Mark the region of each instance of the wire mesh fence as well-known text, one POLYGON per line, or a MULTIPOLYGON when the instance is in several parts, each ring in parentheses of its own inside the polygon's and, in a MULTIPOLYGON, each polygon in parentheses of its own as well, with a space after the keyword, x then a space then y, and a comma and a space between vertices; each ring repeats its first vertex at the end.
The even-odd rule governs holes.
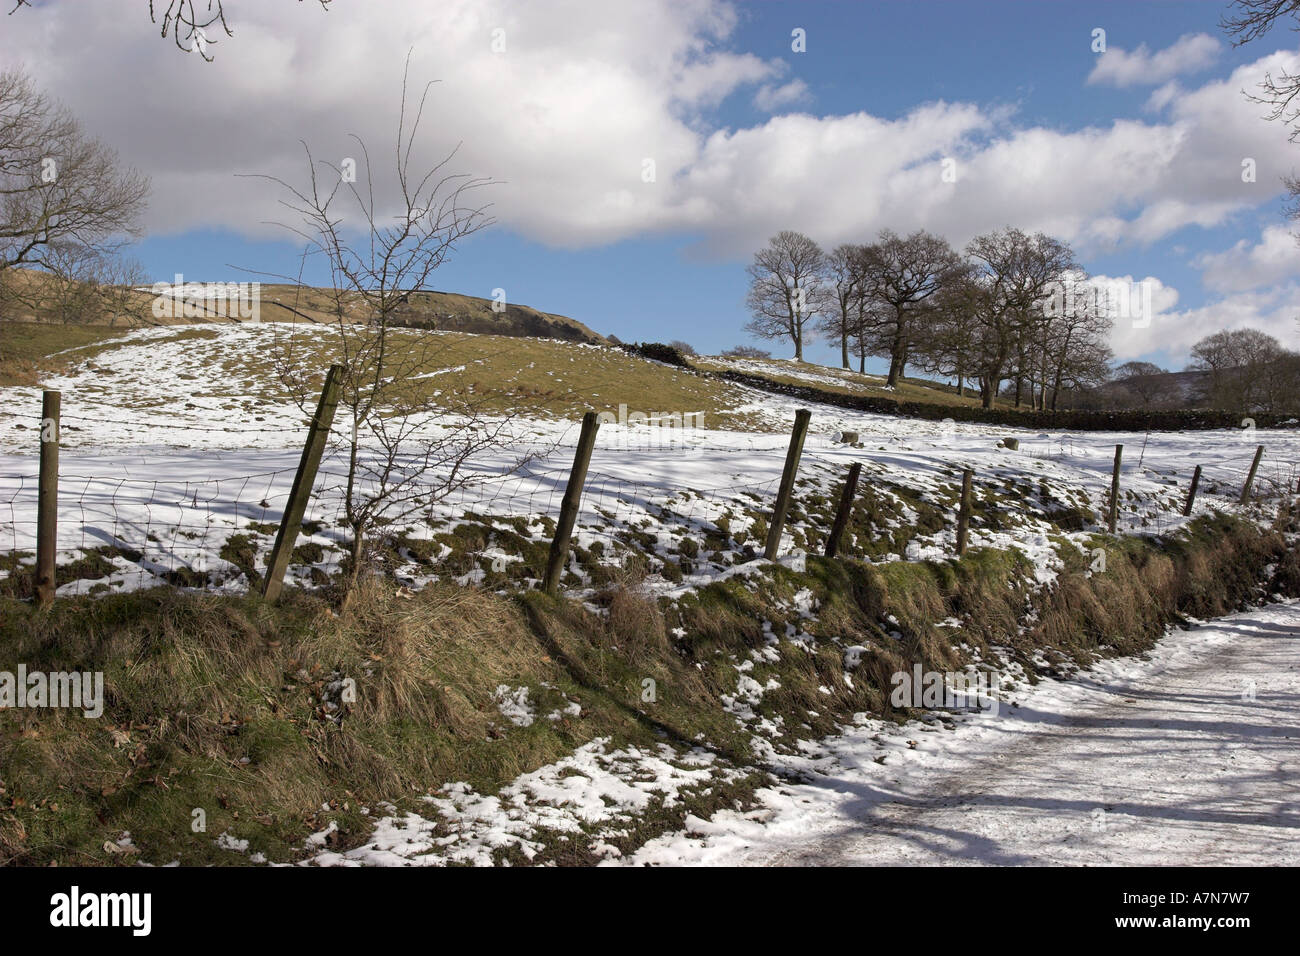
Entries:
MULTIPOLYGON (((243 438, 274 434, 280 444, 257 455, 187 454, 76 460, 58 478, 56 581, 58 595, 111 593, 162 584, 214 591, 241 591, 260 586, 297 471, 297 448, 308 426, 213 425, 155 418, 101 405, 62 416, 63 427, 136 426, 148 435, 191 428, 243 438), (249 471, 250 459, 269 465, 249 471)), ((542 452, 519 463, 491 455, 470 463, 465 482, 449 482, 416 453, 395 467, 408 469, 400 503, 379 509, 366 525, 361 555, 354 554, 356 501, 383 497, 383 482, 393 480, 394 460, 367 453, 351 464, 348 437, 335 429, 293 546, 286 582, 299 587, 327 587, 361 558, 413 586, 440 579, 491 586, 535 586, 540 582, 561 510, 577 439, 576 426, 542 445, 542 452)), ((562 580, 565 587, 596 586, 614 579, 633 561, 675 583, 722 571, 761 555, 789 441, 788 436, 675 435, 663 446, 623 431, 601 445, 585 480, 562 580)), ((954 553, 961 455, 940 459, 929 451, 876 453, 861 444, 805 448, 781 552, 820 550, 830 532, 847 466, 861 460, 866 469, 841 557, 913 557, 954 553), (907 521, 925 528, 900 545, 895 531, 907 521), (906 454, 927 462, 928 474, 912 470, 906 454)), ((27 468, 0 474, 0 593, 27 599, 35 592, 40 472, 34 455, 27 468)), ((1009 481, 1019 496, 1038 495, 1025 510, 1063 528, 1052 508, 1068 506, 1100 516, 1108 493, 1103 484, 1070 501, 1054 501, 1028 462, 1102 458, 1071 439, 1054 439, 1028 451, 1021 463, 976 471, 976 502, 1006 493, 1009 481)), ((1139 495, 1126 488, 1119 502, 1121 529, 1164 532, 1180 525, 1187 485, 1186 467, 1163 466, 1153 455, 1139 495)), ((1200 489, 1214 507, 1228 507, 1248 473, 1250 457, 1218 465, 1200 489)), ((1300 490, 1295 463, 1266 459, 1255 479, 1257 500, 1286 496, 1300 490)), ((973 544, 979 545, 980 517, 976 516, 973 544)))

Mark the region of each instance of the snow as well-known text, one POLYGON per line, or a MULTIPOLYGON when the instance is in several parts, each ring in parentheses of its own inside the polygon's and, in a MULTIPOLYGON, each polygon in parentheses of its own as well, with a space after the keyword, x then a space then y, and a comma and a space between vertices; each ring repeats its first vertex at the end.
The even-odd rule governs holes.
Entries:
POLYGON ((774 359, 758 360, 710 356, 697 359, 697 363, 705 367, 727 369, 743 373, 769 377, 776 374, 811 385, 828 385, 860 392, 880 391, 893 392, 895 388, 886 386, 884 377, 836 368, 819 366, 793 360, 774 359))
POLYGON ((620 853, 609 841, 625 834, 626 827, 653 804, 671 808, 685 790, 714 781, 714 754, 696 748, 683 754, 664 744, 654 751, 636 747, 609 750, 609 738, 597 738, 562 760, 521 776, 495 795, 482 795, 465 783, 451 783, 427 800, 427 815, 409 813, 382 817, 365 845, 343 853, 324 852, 307 861, 320 866, 493 864, 495 852, 512 850, 531 860, 542 849, 542 837, 575 837, 587 834, 597 852, 612 858, 620 853))
POLYGON ((494 693, 494 698, 499 712, 515 726, 524 727, 531 726, 536 717, 534 708, 529 702, 529 690, 525 685, 512 689, 507 685, 503 684, 497 687, 494 693))
MULTIPOLYGON (((754 748, 773 775, 752 809, 721 810, 708 819, 687 813, 683 830, 660 835, 626 855, 613 842, 653 805, 672 808, 682 797, 747 775, 704 749, 611 747, 608 738, 596 739, 563 759, 520 776, 495 795, 481 794, 465 783, 451 783, 426 799, 427 810, 383 815, 365 844, 347 852, 317 851, 305 863, 324 866, 494 864, 505 851, 533 861, 548 843, 572 841, 609 863, 639 865, 900 864, 1234 865, 1293 864, 1300 860, 1294 787, 1300 774, 1300 710, 1300 601, 1287 601, 1170 633, 1145 657, 1108 659, 1062 680, 1047 678, 1031 687, 1017 678, 998 689, 1005 706, 896 724, 860 713, 834 737, 799 741, 786 752, 754 748)), ((736 667, 745 691, 762 693, 746 662, 736 667)), ((321 849, 329 829, 307 841, 308 848, 321 849)))
MULTIPOLYGON (((783 774, 754 811, 725 811, 647 844, 628 863, 979 861, 1170 862, 1160 854, 1196 853, 1196 862, 1226 861, 1234 843, 1295 862, 1297 850, 1276 845, 1297 823, 1279 788, 1296 776, 1296 659, 1300 609, 1286 604, 1168 637, 1152 661, 1109 661, 1070 684, 1046 681, 1027 693, 1018 683, 997 713, 894 724, 861 716, 838 737, 773 744, 794 729, 755 710, 779 681, 754 677, 755 666, 809 640, 798 624, 763 622, 766 642, 734 665, 737 686, 722 704, 753 735, 753 752, 783 774), (1237 706, 1227 688, 1254 679, 1257 700, 1237 706)), ((261 571, 300 457, 306 414, 290 402, 270 401, 228 370, 225 356, 268 349, 274 326, 202 326, 213 338, 180 338, 176 328, 142 330, 47 385, 64 392, 58 541, 61 563, 108 544, 120 549, 102 577, 65 583, 59 594, 142 587, 164 581, 238 592, 249 584, 223 553, 240 534, 256 544, 261 571)), ((891 498, 905 543, 876 560, 944 560, 955 550, 953 523, 929 535, 910 528, 920 500, 950 515, 961 468, 974 468, 976 500, 994 492, 1021 500, 998 528, 973 524, 969 545, 1018 550, 1031 562, 1037 583, 1049 587, 1061 567, 1058 541, 1089 547, 1087 532, 1063 534, 1049 519, 1052 508, 1105 509, 1115 444, 1125 444, 1119 529, 1124 534, 1177 533, 1191 470, 1204 466, 1195 515, 1218 509, 1268 519, 1279 495, 1297 487, 1300 433, 1292 429, 1156 433, 1063 433, 905 419, 816 406, 800 470, 800 491, 835 498, 851 462, 863 463, 861 486, 891 498), (1242 509, 1235 502, 1256 444, 1266 447, 1256 486, 1274 501, 1242 509), (859 432, 861 448, 834 441, 845 430, 859 432), (1008 435, 1020 438, 1019 452, 999 446, 1008 435)), ((366 845, 342 854, 327 849, 334 823, 305 843, 319 865, 488 863, 504 851, 532 860, 550 839, 580 838, 608 861, 622 860, 618 842, 649 806, 677 806, 686 795, 752 771, 728 766, 704 749, 622 747, 602 738, 487 795, 462 782, 446 785, 417 813, 384 815, 366 845)), ((723 531, 733 544, 698 562, 676 582, 652 574, 647 587, 669 600, 710 582, 766 572, 771 562, 749 559, 737 542, 775 497, 797 401, 740 388, 763 432, 676 428, 666 444, 646 426, 601 425, 575 532, 580 547, 606 546, 601 560, 615 566, 624 550, 648 540, 661 558, 723 531)), ((400 520, 393 528, 425 543, 479 514, 503 531, 514 518, 537 540, 558 512, 577 434, 577 423, 538 419, 511 422, 509 448, 476 455, 466 467, 486 479, 400 520), (525 467, 511 471, 521 453, 534 455, 525 467)), ((7 387, 0 394, 0 551, 35 551, 38 389, 7 387)), ((321 557, 292 565, 290 582, 310 586, 313 572, 334 572, 348 542, 342 511, 341 434, 336 428, 298 544, 319 546, 321 557)), ((581 713, 576 700, 539 716, 528 687, 501 684, 494 699, 503 720, 520 728, 581 713)), ((446 575, 465 584, 485 580, 486 569, 443 571, 452 550, 439 542, 423 566, 408 552, 393 573, 412 587, 446 575)), ((799 589, 786 609, 800 623, 818 612, 810 589, 799 589)), ((476 559, 498 570, 521 559, 489 541, 476 559)), ((778 562, 798 569, 804 559, 788 526, 778 562)), ((843 679, 848 684, 865 648, 845 646, 843 679)), ((445 417, 422 424, 432 430, 458 426, 445 417)), ((225 833, 217 845, 244 850, 225 833)))
MULTIPOLYGON (((248 535, 265 560, 297 466, 307 415, 291 402, 270 401, 226 366, 232 352, 266 352, 279 332, 271 325, 207 325, 140 330, 48 384, 63 391, 59 536, 60 561, 71 561, 93 548, 111 545, 123 550, 103 577, 65 583, 60 594, 148 586, 163 580, 237 591, 248 584, 221 552, 233 534, 248 535), (211 338, 178 337, 198 330, 211 338)), ((1104 511, 1115 443, 1126 444, 1119 525, 1122 533, 1169 533, 1185 524, 1181 509, 1194 465, 1205 467, 1195 513, 1232 509, 1257 442, 1267 449, 1256 486, 1267 495, 1294 488, 1300 459, 1300 432, 1288 429, 1139 434, 1038 432, 951 422, 928 422, 816 406, 800 472, 802 487, 834 497, 851 462, 863 461, 862 486, 893 495, 901 527, 915 514, 904 490, 950 513, 961 468, 974 468, 976 498, 993 491, 1022 497, 1024 512, 1010 528, 971 527, 970 545, 1018 549, 1032 561, 1039 581, 1051 582, 1059 566, 1048 510, 1068 505, 1104 511), (843 429, 860 432, 861 449, 836 443, 832 437, 843 429), (1019 436, 1020 451, 997 447, 1000 438, 1019 436)), ((604 560, 615 565, 632 532, 653 535, 662 557, 688 537, 700 543, 725 515, 733 540, 770 506, 782 471, 789 427, 798 403, 780 396, 742 389, 753 401, 739 411, 757 416, 769 432, 677 429, 666 439, 651 428, 613 423, 601 427, 575 534, 579 546, 612 545, 604 560)), ((542 516, 557 516, 577 432, 577 423, 539 419, 510 422, 508 448, 475 456, 468 468, 486 479, 392 526, 419 540, 454 527, 467 512, 525 519, 532 534, 543 535, 542 516), (523 453, 536 455, 522 470, 510 470, 523 453)), ((8 386, 0 397, 0 551, 34 551, 39 390, 8 386)), ((332 573, 346 549, 347 531, 339 525, 344 488, 338 423, 307 517, 319 523, 299 543, 318 545, 322 559, 290 568, 290 583, 310 584, 312 572, 332 573)), ((678 583, 654 580, 651 585, 667 597, 731 574, 744 559, 739 548, 698 565, 678 583)), ((950 520, 937 534, 917 534, 884 560, 935 560, 951 556, 956 533, 950 520)), ((441 576, 414 561, 393 571, 412 587, 441 576)), ((499 570, 520 558, 491 546, 478 558, 499 570)), ((798 566, 788 525, 780 561, 798 566)), ((453 576, 466 582, 483 580, 485 567, 453 576)), ((424 423, 431 430, 456 427, 445 418, 424 423)))
POLYGON ((1300 859, 1295 789, 1300 771, 1300 603, 1292 601, 1249 611, 1167 636, 1148 659, 1113 658, 1066 682, 1045 680, 994 714, 955 715, 954 730, 913 722, 900 728, 866 717, 841 735, 807 747, 805 756, 775 758, 807 782, 787 782, 759 791, 760 808, 748 812, 722 811, 709 820, 689 817, 684 830, 651 840, 625 861, 631 864, 672 865, 866 864, 871 865, 1295 865, 1300 859))

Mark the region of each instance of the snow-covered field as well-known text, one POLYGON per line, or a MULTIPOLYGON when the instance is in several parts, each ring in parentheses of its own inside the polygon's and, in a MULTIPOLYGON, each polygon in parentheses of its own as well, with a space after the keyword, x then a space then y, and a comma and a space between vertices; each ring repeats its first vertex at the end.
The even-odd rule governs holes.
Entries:
MULTIPOLYGON (((138 587, 168 580, 236 591, 248 585, 242 573, 220 554, 232 535, 243 534, 258 545, 260 570, 289 491, 305 432, 303 411, 292 402, 264 398, 266 383, 232 373, 227 361, 233 354, 265 352, 275 331, 268 326, 209 326, 212 338, 177 338, 175 328, 133 332, 129 344, 106 351, 48 384, 64 393, 59 526, 60 563, 108 546, 109 572, 64 584, 61 593, 138 587)), ((1233 508, 1257 443, 1266 446, 1256 488, 1267 497, 1295 487, 1300 468, 1300 431, 1289 429, 1137 434, 1042 432, 948 422, 928 422, 816 407, 800 473, 804 492, 835 496, 851 461, 863 461, 862 486, 892 496, 900 527, 909 524, 908 492, 950 514, 961 467, 975 469, 976 488, 1024 498, 1024 519, 1000 532, 974 526, 970 544, 1020 548, 1050 577, 1054 560, 1046 512, 1057 506, 1083 506, 1101 513, 1107 500, 1114 444, 1124 443, 1120 526, 1130 533, 1176 530, 1193 467, 1205 468, 1196 510, 1233 508), (860 432, 858 448, 834 440, 844 430, 860 432), (1019 451, 999 447, 1007 435, 1020 439, 1019 451)), ((605 423, 598 436, 575 541, 584 548, 601 541, 611 563, 633 535, 654 537, 661 557, 677 554, 683 541, 718 534, 722 517, 732 544, 692 568, 681 582, 651 581, 665 591, 699 584, 729 571, 744 551, 736 539, 770 506, 781 473, 795 401, 755 390, 749 412, 768 430, 745 432, 605 423)), ((470 512, 501 521, 517 517, 528 534, 545 541, 541 517, 557 515, 577 433, 577 423, 536 419, 510 421, 508 446, 473 458, 469 468, 484 480, 409 515, 390 528, 415 542, 452 529, 470 512), (520 469, 513 466, 525 453, 534 457, 520 469)), ((25 564, 34 561, 39 390, 0 388, 0 556, 19 551, 25 564)), ((320 559, 291 568, 291 579, 304 583, 337 567, 347 536, 340 523, 343 477, 338 434, 322 468, 303 543, 319 546, 320 559)), ((906 545, 878 558, 934 559, 952 554, 954 530, 950 521, 939 532, 913 535, 906 545)), ((442 575, 434 560, 393 569, 415 585, 442 575)), ((488 544, 477 557, 485 568, 519 559, 488 544)), ((639 407, 638 396, 610 394, 599 400, 639 407)), ((482 579, 485 570, 459 571, 458 580, 482 579)), ((455 426, 448 421, 429 421, 430 431, 455 426)))
MULTIPOLYGON (((609 862, 1168 862, 1168 854, 1195 853, 1197 862, 1234 862, 1232 848, 1296 859, 1283 835, 1294 830, 1294 739, 1299 605, 1291 603, 1168 637, 1148 661, 1108 660, 1066 682, 1029 683, 1018 665, 1008 666, 998 714, 938 715, 900 725, 859 714, 837 737, 773 745, 779 735, 753 707, 769 687, 752 678, 753 662, 780 659, 778 637, 736 665, 736 692, 721 703, 747 731, 771 778, 753 806, 721 811, 627 853, 626 836, 649 811, 667 810, 761 771, 723 760, 706 745, 620 746, 602 737, 488 795, 450 782, 413 813, 374 806, 375 830, 361 847, 328 851, 324 834, 306 846, 323 865, 489 863, 504 853, 527 859, 568 839, 609 862)), ((267 396, 265 382, 241 375, 229 357, 266 351, 272 329, 213 326, 211 337, 178 337, 174 329, 144 330, 48 384, 64 392, 59 529, 60 562, 97 555, 90 572, 60 588, 62 595, 172 583, 238 591, 249 585, 230 548, 252 541, 261 570, 300 457, 304 416, 297 404, 267 396)), ((1236 500, 1257 444, 1266 447, 1249 513, 1269 521, 1300 473, 1300 430, 1137 434, 1052 432, 902 419, 815 406, 800 472, 799 501, 835 500, 850 463, 863 462, 862 493, 878 496, 893 539, 873 560, 945 558, 954 552, 953 504, 962 468, 975 469, 977 497, 993 501, 1008 520, 973 525, 970 545, 1020 549, 1034 562, 1040 583, 1053 580, 1061 538, 1080 544, 1096 524, 1065 534, 1051 516, 1058 509, 1105 510, 1115 443, 1125 445, 1119 529, 1128 535, 1176 531, 1193 467, 1204 467, 1195 513, 1241 510, 1236 500), (938 531, 915 526, 925 506, 946 516, 938 531), (837 440, 843 430, 860 433, 854 447, 837 440)), ((667 598, 727 575, 762 571, 745 536, 775 497, 797 402, 748 390, 750 431, 603 424, 592 460, 574 543, 617 564, 620 549, 655 553, 649 586, 667 598)), ((509 441, 467 463, 481 481, 413 511, 384 530, 400 539, 398 575, 414 586, 441 577, 469 583, 521 561, 508 536, 545 543, 569 472, 578 423, 537 418, 508 422, 509 441), (488 528, 469 569, 441 565, 450 549, 438 537, 465 524, 488 528)), ((7 552, 34 552, 39 390, 5 387, 0 418, 0 575, 7 552)), ((326 457, 301 543, 309 545, 290 578, 305 585, 336 569, 348 539, 342 525, 342 429, 326 457)), ((581 711, 575 696, 551 713, 538 709, 527 687, 501 684, 492 696, 504 722, 522 727, 581 711)), ((809 509, 788 527, 781 561, 798 562, 797 544, 820 542, 826 516, 809 509)), ((646 405, 604 384, 599 411, 646 405)), ((457 426, 452 420, 429 420, 424 434, 457 426)), ((589 572, 575 559, 570 568, 585 582, 589 572)), ((857 663, 846 649, 845 678, 857 663)))

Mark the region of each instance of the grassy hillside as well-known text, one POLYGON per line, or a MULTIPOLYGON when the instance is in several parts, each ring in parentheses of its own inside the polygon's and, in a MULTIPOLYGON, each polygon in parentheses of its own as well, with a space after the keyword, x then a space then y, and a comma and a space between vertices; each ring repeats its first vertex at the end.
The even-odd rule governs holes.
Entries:
MULTIPOLYGON (((341 339, 332 327, 301 322, 237 326, 211 323, 138 330, 18 323, 0 324, 0 386, 54 384, 72 391, 68 410, 78 401, 98 402, 134 410, 179 408, 195 401, 229 410, 232 420, 268 414, 266 407, 292 399, 282 374, 287 370, 294 387, 310 394, 319 390, 325 370, 340 357, 341 339)), ((633 356, 613 346, 508 336, 397 329, 389 337, 393 365, 417 369, 393 398, 437 401, 440 393, 473 403, 481 412, 573 420, 591 408, 617 413, 620 403, 646 413, 703 413, 703 425, 750 430, 752 395, 739 386, 633 356)))
MULTIPOLYGON (((811 385, 829 391, 852 395, 880 397, 902 402, 910 401, 944 405, 979 406, 980 400, 968 385, 963 396, 958 395, 955 386, 913 377, 904 378, 893 388, 886 386, 886 377, 790 359, 733 359, 715 356, 699 356, 691 359, 693 365, 704 370, 718 371, 731 370, 762 376, 784 384, 811 385)), ((1006 403, 997 399, 996 407, 1006 407, 1006 403)))
MULTIPOLYGON (((410 292, 396 314, 397 323, 413 327, 512 336, 543 337, 590 343, 605 342, 604 338, 574 318, 543 312, 523 304, 506 303, 503 311, 494 311, 491 299, 438 291, 410 292)), ((3 278, 14 295, 5 297, 4 318, 24 322, 51 322, 58 316, 55 295, 73 296, 45 273, 34 269, 13 269, 3 278)), ((329 323, 335 321, 336 305, 333 293, 328 289, 265 283, 261 284, 262 321, 304 321, 329 323)), ((114 314, 111 306, 103 303, 78 316, 77 325, 156 325, 229 320, 197 298, 188 300, 186 304, 199 314, 189 317, 153 316, 154 293, 142 288, 128 298, 130 315, 114 314)), ((361 318, 355 303, 344 303, 345 313, 361 318)), ((84 291, 84 286, 73 283, 77 291, 84 291)))
POLYGON ((25 322, 0 322, 0 385, 38 385, 48 374, 65 369, 80 359, 88 358, 105 345, 127 334, 127 329, 104 326, 59 325, 25 322))
MULTIPOLYGON (((490 299, 445 292, 411 292, 396 314, 396 323, 410 329, 465 333, 484 339, 461 338, 459 346, 444 355, 449 365, 476 364, 483 389, 511 382, 502 392, 504 402, 552 390, 553 376, 526 375, 528 369, 573 367, 573 375, 561 382, 565 391, 599 390, 615 380, 646 396, 644 408, 725 412, 730 403, 718 400, 719 385, 696 383, 687 388, 661 387, 656 380, 678 377, 648 363, 558 351, 554 344, 522 347, 503 343, 504 338, 546 339, 581 344, 607 344, 605 339, 577 320, 510 302, 498 313, 490 299), (519 375, 521 361, 528 368, 519 375)), ((0 385, 36 385, 43 373, 63 371, 69 359, 89 359, 95 352, 88 347, 118 339, 130 326, 123 317, 105 313, 88 316, 80 324, 45 323, 53 309, 32 308, 49 279, 40 271, 19 269, 6 279, 22 288, 24 303, 6 305, 6 321, 0 324, 0 385)), ((832 391, 946 405, 978 406, 978 397, 958 396, 953 386, 911 377, 888 389, 883 377, 791 360, 737 360, 702 355, 692 360, 703 371, 733 369, 791 384, 812 384, 832 391)), ((338 303, 329 289, 265 283, 261 287, 261 320, 268 323, 332 327, 338 303)), ((196 299, 188 303, 199 308, 197 317, 155 318, 152 314, 152 292, 139 292, 136 325, 201 324, 232 321, 204 309, 196 299)), ((246 363, 258 374, 266 356, 226 356, 222 362, 228 371, 238 376, 246 363)), ((361 317, 358 305, 344 301, 344 313, 361 317)), ((561 402, 563 413, 581 408, 582 402, 561 402)))
MULTIPOLYGON (((509 336, 550 338, 589 343, 600 343, 606 341, 582 323, 569 317, 542 312, 526 305, 507 303, 503 312, 493 311, 493 300, 454 293, 431 291, 410 293, 396 314, 396 323, 416 328, 509 336)), ((326 289, 297 287, 286 285, 262 285, 262 320, 283 321, 298 317, 326 323, 334 321, 336 304, 333 293, 326 289)))

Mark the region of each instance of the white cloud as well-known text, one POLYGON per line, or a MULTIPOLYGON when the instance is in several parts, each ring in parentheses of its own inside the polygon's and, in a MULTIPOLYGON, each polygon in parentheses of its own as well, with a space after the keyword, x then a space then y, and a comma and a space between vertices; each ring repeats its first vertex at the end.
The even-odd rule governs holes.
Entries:
POLYGON ((800 79, 795 79, 781 85, 764 84, 754 96, 754 105, 760 110, 771 113, 776 112, 782 108, 800 103, 806 102, 812 97, 806 83, 800 79))
POLYGON ((1151 243, 1189 226, 1215 226, 1276 196, 1295 159, 1283 126, 1265 121, 1241 95, 1267 70, 1300 69, 1300 55, 1279 52, 1192 90, 1171 89, 1151 117, 1073 130, 1019 126, 1012 111, 970 103, 928 102, 887 120, 864 111, 841 115, 778 114, 753 127, 717 129, 709 111, 729 95, 752 90, 757 103, 780 109, 806 90, 785 77, 785 63, 726 49, 738 15, 717 0, 647 0, 634 6, 589 0, 518 4, 495 0, 372 0, 364 5, 244 4, 210 64, 180 54, 139 21, 105 4, 54 4, 16 11, 0 33, 0 61, 28 61, 39 84, 64 99, 90 126, 154 179, 150 225, 156 232, 221 227, 260 237, 284 235, 259 224, 280 214, 277 190, 233 173, 268 173, 301 183, 306 175, 299 138, 334 163, 357 152, 347 133, 362 135, 377 163, 390 161, 404 54, 413 46, 412 78, 440 78, 432 91, 418 152, 433 160, 463 141, 452 170, 496 177, 492 211, 502 225, 543 243, 574 248, 671 231, 699 235, 710 253, 740 258, 781 227, 802 229, 827 244, 870 237, 883 229, 931 229, 958 243, 1006 223, 1053 232, 1086 252, 1128 242, 1151 243), (1241 159, 1256 159, 1257 182, 1240 182, 1241 159), (492 53, 492 30, 504 29, 506 52, 492 53), (655 160, 656 182, 642 182, 642 163, 655 160), (956 183, 943 181, 943 159, 955 161, 956 183))
POLYGON ((1205 69, 1217 59, 1221 45, 1216 38, 1204 33, 1184 35, 1168 47, 1153 54, 1144 43, 1131 53, 1115 46, 1098 55, 1097 61, 1087 80, 1088 84, 1104 84, 1122 87, 1134 85, 1153 85, 1162 83, 1176 76, 1205 69))
MULTIPOLYGON (((1238 292, 1218 298, 1197 307, 1180 310, 1175 308, 1179 298, 1177 290, 1152 277, 1142 280, 1151 286, 1152 315, 1149 322, 1117 318, 1111 340, 1118 361, 1123 361, 1148 356, 1161 356, 1168 367, 1181 367, 1188 359, 1192 346, 1206 336, 1225 330, 1256 328, 1273 335, 1287 348, 1296 348, 1300 343, 1297 336, 1297 321, 1300 317, 1300 283, 1294 282, 1264 290, 1238 292)), ((1131 277, 1120 277, 1127 282, 1131 277)))
POLYGON ((1300 276, 1300 250, 1296 235, 1288 228, 1278 224, 1265 228, 1258 243, 1243 239, 1224 252, 1203 254, 1195 260, 1195 265, 1202 270, 1202 282, 1207 288, 1221 292, 1240 292, 1271 286, 1300 276))

